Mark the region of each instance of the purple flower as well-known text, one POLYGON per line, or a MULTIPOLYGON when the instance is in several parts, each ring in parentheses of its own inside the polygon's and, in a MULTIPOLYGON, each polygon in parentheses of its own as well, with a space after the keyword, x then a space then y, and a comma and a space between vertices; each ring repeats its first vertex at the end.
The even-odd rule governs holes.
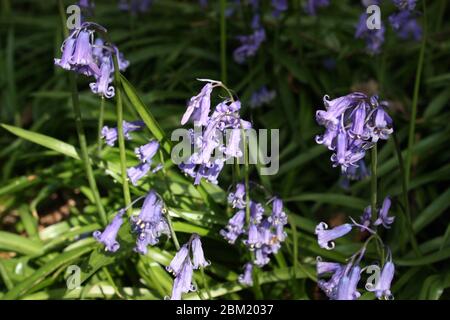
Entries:
POLYGON ((267 247, 263 247, 255 250, 255 257, 254 264, 259 267, 262 267, 270 262, 269 253, 270 255, 270 253, 267 247))
POLYGON ((366 40, 366 47, 368 52, 372 54, 377 54, 381 51, 381 47, 384 42, 384 38, 385 28, 382 22, 379 29, 368 29, 366 24, 368 17, 367 13, 363 13, 360 17, 359 21, 356 27, 355 36, 356 38, 360 38, 366 40))
POLYGON ((368 149, 372 148, 379 139, 388 139, 389 135, 393 132, 391 119, 384 109, 388 104, 384 101, 379 101, 377 96, 369 97, 362 93, 356 92, 331 100, 326 95, 324 98, 324 103, 326 110, 318 110, 316 113, 316 120, 318 124, 325 127, 325 133, 322 135, 318 135, 315 139, 317 143, 325 145, 330 150, 335 151, 330 158, 334 167, 340 166, 342 171, 349 179, 356 179, 366 177, 368 172, 363 160, 368 149))
POLYGON ((111 76, 113 67, 111 63, 111 58, 104 58, 101 64, 100 71, 100 75, 95 77, 97 82, 90 83, 90 87, 92 92, 107 98, 112 98, 115 94, 115 90, 113 86, 109 86, 112 81, 112 77, 111 76))
POLYGON ((178 274, 175 279, 173 285, 171 300, 181 300, 181 293, 186 293, 190 291, 195 291, 195 288, 192 283, 193 269, 192 263, 191 263, 190 259, 185 259, 178 274))
POLYGON ((260 248, 262 244, 262 241, 257 225, 253 223, 251 223, 248 230, 248 236, 247 240, 244 240, 244 244, 252 251, 256 248, 260 248))
MULTIPOLYGON (((118 129, 116 128, 110 128, 106 126, 105 125, 102 129, 102 138, 104 138, 106 142, 106 144, 110 146, 114 146, 115 142, 117 141, 118 135, 118 129)), ((131 140, 131 137, 129 133, 135 131, 140 130, 143 126, 143 122, 141 121, 137 121, 131 122, 123 121, 123 128, 124 138, 127 140, 131 140)))
POLYGON ((390 290, 392 280, 394 276, 395 268, 394 263, 393 265, 392 261, 388 261, 384 266, 381 272, 381 274, 374 288, 373 289, 369 288, 366 288, 370 291, 374 291, 377 298, 381 298, 383 297, 390 300, 394 298, 390 290))
POLYGON ((151 163, 152 159, 155 155, 159 149, 159 145, 158 141, 154 140, 150 141, 150 142, 135 149, 135 153, 139 160, 143 163, 151 163))
POLYGON ((116 238, 119 230, 123 222, 122 218, 126 210, 120 210, 117 215, 113 218, 112 222, 107 226, 103 232, 97 231, 93 232, 93 237, 99 242, 105 245, 105 251, 116 252, 120 248, 120 244, 117 242, 116 238))
POLYGON ((275 198, 273 202, 272 210, 272 214, 271 215, 268 219, 273 225, 286 225, 287 223, 287 216, 285 212, 283 210, 283 203, 281 199, 277 198, 275 198))
POLYGON ((137 233, 137 238, 135 251, 142 254, 147 254, 147 245, 154 245, 158 243, 161 235, 164 234, 169 235, 169 230, 167 222, 163 215, 163 205, 162 201, 158 199, 157 194, 151 189, 144 201, 141 211, 138 216, 132 216, 130 220, 133 232, 137 233))
POLYGON ((372 142, 377 142, 379 139, 386 140, 388 139, 390 134, 392 134, 393 130, 392 125, 392 120, 383 107, 378 107, 375 111, 375 116, 372 122, 368 124, 368 126, 372 140, 372 142))
POLYGON ((220 232, 220 236, 221 234, 230 244, 234 244, 236 240, 244 231, 245 215, 245 211, 243 210, 239 210, 228 222, 228 223, 224 230, 223 228, 220 232))
POLYGON ((395 5, 401 10, 414 10, 416 3, 417 0, 392 0, 395 5))
POLYGON ((415 18, 415 14, 410 11, 404 10, 393 14, 389 16, 389 21, 392 27, 400 38, 404 40, 411 38, 416 41, 420 40, 422 36, 422 29, 415 18))
POLYGON ((316 265, 317 275, 320 276, 330 273, 333 274, 335 273, 343 267, 342 264, 337 263, 333 262, 329 262, 321 261, 323 260, 319 257, 318 256, 316 265))
POLYGON ((315 16, 318 8, 325 7, 329 6, 330 3, 329 0, 307 0, 307 2, 304 9, 305 9, 306 13, 309 15, 315 16))
POLYGON ((271 3, 274 10, 272 13, 274 17, 278 17, 280 16, 282 12, 286 11, 288 8, 288 1, 286 0, 272 0, 271 3))
POLYGON ((264 207, 259 203, 252 201, 250 201, 250 216, 251 222, 257 224, 261 222, 264 212, 264 207))
POLYGON ((386 197, 383 202, 382 207, 379 211, 379 213, 378 217, 374 223, 375 227, 381 224, 386 228, 390 228, 390 224, 394 223, 395 217, 389 217, 388 215, 391 204, 391 201, 389 197, 386 197))
POLYGON ((146 175, 150 170, 150 165, 147 163, 142 163, 138 165, 127 169, 127 175, 129 179, 134 186, 136 186, 138 181, 146 175))
MULTIPOLYGON (((335 300, 337 296, 337 291, 339 283, 345 271, 345 266, 341 265, 335 269, 328 272, 332 274, 332 275, 330 279, 327 281, 320 279, 318 281, 318 287, 331 299, 335 300)), ((318 273, 318 276, 323 275, 318 273)))
POLYGON ((210 96, 214 87, 213 87, 212 83, 208 82, 202 89, 198 95, 191 98, 188 104, 187 109, 182 118, 181 123, 183 126, 191 118, 200 125, 203 126, 207 125, 207 122, 209 118, 210 106, 211 100, 210 96))
POLYGON ((186 261, 189 260, 189 251, 188 244, 184 244, 176 254, 172 260, 169 266, 166 267, 166 270, 176 276, 179 274, 183 267, 186 261))
MULTIPOLYGON (((360 224, 367 228, 370 226, 371 222, 371 216, 372 218, 371 212, 371 208, 372 207, 368 206, 364 209, 364 211, 361 217, 360 218, 360 224)), ((364 228, 360 228, 361 232, 365 231, 366 229, 364 228)))
POLYGON ((332 229, 328 229, 328 224, 322 222, 317 225, 315 229, 315 233, 318 238, 318 243, 320 247, 325 249, 332 250, 336 245, 332 241, 345 235, 352 230, 352 225, 347 223, 336 227, 332 229))
MULTIPOLYGON (((357 265, 358 266, 354 266, 342 276, 339 282, 337 290, 337 295, 336 300, 355 300, 359 298, 361 294, 357 291, 357 287, 360 277, 361 268, 357 265)), ((349 269, 348 265, 345 269, 349 269)))
POLYGON ((253 108, 257 108, 270 103, 275 97, 276 96, 276 92, 272 90, 270 92, 265 85, 259 89, 255 91, 252 95, 250 99, 250 107, 253 108))
POLYGON ((236 190, 234 193, 230 192, 227 199, 229 204, 231 204, 233 208, 244 209, 246 206, 246 201, 245 196, 246 198, 245 189, 245 185, 242 183, 238 183, 236 186, 236 190))
POLYGON ((68 60, 72 57, 74 51, 76 39, 72 37, 69 37, 69 38, 65 40, 63 44, 61 49, 62 53, 62 55, 61 59, 54 59, 54 63, 62 68, 67 70, 71 70, 71 65, 68 60))
POLYGON ((198 235, 194 235, 192 242, 193 262, 194 269, 198 269, 200 267, 206 267, 211 264, 209 263, 211 262, 206 261, 204 255, 200 238, 198 235))
POLYGON ((234 50, 233 55, 234 60, 239 64, 243 63, 250 57, 255 56, 259 48, 266 38, 265 30, 262 28, 256 30, 250 35, 236 37, 242 43, 239 47, 234 50))
POLYGON ((243 285, 248 286, 252 286, 253 284, 253 280, 252 276, 253 270, 253 264, 251 263, 246 263, 244 266, 244 273, 240 275, 239 274, 238 282, 243 285))

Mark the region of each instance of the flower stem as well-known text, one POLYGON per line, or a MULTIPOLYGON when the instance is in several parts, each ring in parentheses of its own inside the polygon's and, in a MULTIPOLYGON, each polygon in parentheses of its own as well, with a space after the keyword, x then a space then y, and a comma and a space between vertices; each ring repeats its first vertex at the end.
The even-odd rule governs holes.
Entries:
POLYGON ((84 130, 79 102, 78 90, 76 82, 75 75, 70 72, 69 77, 70 84, 72 91, 72 103, 74 111, 75 117, 76 128, 78 136, 80 147, 81 157, 90 188, 93 194, 94 200, 96 204, 101 223, 105 226, 107 223, 106 214, 101 201, 98 189, 93 172, 88 153, 87 145, 84 130))
POLYGON ((421 77, 424 61, 427 37, 426 0, 423 0, 423 33, 418 62, 416 73, 413 96, 409 130, 408 141, 408 147, 407 152, 405 173, 406 187, 409 188, 409 184, 410 180, 413 149, 414 142, 418 100, 421 81, 421 77))
POLYGON ((377 145, 375 144, 373 148, 371 150, 371 211, 373 216, 376 216, 377 198, 377 145))
POLYGON ((173 227, 172 221, 168 210, 166 207, 165 214, 171 235, 172 240, 177 251, 181 250, 180 249, 180 245, 173 227))
POLYGON ((226 7, 226 0, 220 0, 220 46, 221 68, 221 80, 223 83, 227 83, 227 69, 226 48, 226 19, 225 15, 226 7))
POLYGON ((208 284, 206 280, 206 277, 204 271, 204 267, 201 266, 200 269, 201 275, 203 280, 204 286, 208 296, 208 299, 211 300, 212 298, 212 297, 208 284))
MULTIPOLYGON (((83 164, 90 188, 93 194, 94 200, 97 207, 99 218, 103 226, 107 224, 106 214, 102 204, 100 196, 93 172, 88 152, 86 139, 82 119, 81 111, 79 101, 78 89, 75 75, 69 71, 69 81, 72 93, 72 104, 74 112, 76 128, 80 146, 81 160, 83 164)), ((66 27, 66 17, 62 0, 58 0, 58 7, 61 20, 63 33, 66 38, 70 35, 66 27)))
POLYGON ((99 156, 101 152, 102 148, 102 130, 104 122, 104 114, 105 98, 103 97, 102 96, 101 100, 99 113, 98 126, 97 146, 97 156, 99 156))
POLYGON ((123 192, 125 204, 128 208, 127 213, 130 217, 132 213, 131 199, 126 169, 127 169, 126 158, 125 144, 123 130, 123 108, 121 80, 120 75, 117 57, 117 55, 113 53, 114 72, 114 76, 116 91, 116 106, 117 120, 118 136, 118 140, 120 159, 120 163, 122 182, 123 192))

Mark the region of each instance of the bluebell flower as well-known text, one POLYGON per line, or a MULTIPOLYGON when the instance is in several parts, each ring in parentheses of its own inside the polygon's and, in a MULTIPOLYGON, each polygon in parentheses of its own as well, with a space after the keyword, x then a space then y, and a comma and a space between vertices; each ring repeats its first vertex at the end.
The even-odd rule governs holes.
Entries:
POLYGON ((246 206, 246 199, 245 186, 243 183, 240 183, 236 184, 236 190, 234 193, 230 192, 227 198, 229 204, 231 204, 232 208, 244 209, 246 206))
POLYGON ((264 207, 259 203, 254 201, 250 201, 250 216, 251 222, 257 224, 261 222, 264 212, 264 207))
POLYGON ((349 177, 362 178, 368 174, 363 161, 367 150, 371 148, 381 139, 386 140, 393 131, 391 119, 385 110, 387 107, 387 102, 379 100, 377 96, 369 97, 362 93, 356 92, 331 100, 326 95, 324 98, 324 103, 326 110, 318 110, 316 113, 316 121, 326 129, 324 134, 316 136, 316 142, 324 145, 330 150, 335 151, 330 158, 334 167, 341 166, 341 171, 349 177))
POLYGON ((352 229, 352 225, 347 223, 348 224, 343 224, 332 229, 328 229, 328 225, 324 222, 320 222, 315 229, 315 233, 318 238, 318 243, 321 248, 324 248, 329 250, 334 249, 335 245, 333 241, 334 240, 343 236, 349 233, 352 229))
POLYGON ((420 40, 422 36, 422 29, 418 22, 417 22, 415 14, 410 11, 404 10, 393 14, 389 16, 389 21, 392 27, 396 33, 401 39, 405 40, 411 38, 416 41, 420 40))
POLYGON ((270 103, 275 97, 276 96, 276 92, 272 90, 269 91, 267 87, 266 86, 262 86, 261 88, 255 91, 252 95, 250 99, 250 107, 253 108, 257 108, 270 103))
POLYGON ((180 272, 181 271, 186 260, 190 260, 189 257, 189 249, 188 244, 184 244, 176 254, 170 263, 170 265, 166 267, 166 270, 170 272, 174 275, 177 276, 180 272))
POLYGON ((155 191, 150 190, 144 201, 140 212, 138 216, 132 216, 130 220, 133 232, 137 234, 137 238, 135 251, 142 254, 147 254, 147 245, 156 245, 159 241, 160 236, 163 234, 170 235, 168 224, 163 214, 163 203, 158 197, 155 191))
POLYGON ((207 125, 208 119, 209 121, 209 116, 211 100, 210 96, 214 87, 212 83, 208 82, 201 90, 199 94, 195 96, 190 99, 188 104, 187 109, 182 118, 181 123, 183 125, 188 122, 189 119, 192 118, 194 122, 197 122, 197 124, 203 126, 207 125))
POLYGON ((385 263, 385 264, 382 269, 381 274, 374 288, 373 289, 369 288, 367 289, 370 291, 374 291, 377 298, 384 298, 388 300, 392 300, 393 296, 390 289, 392 280, 393 280, 394 275, 395 271, 395 266, 391 260, 390 260, 385 263))
POLYGON ((274 17, 278 17, 280 16, 282 12, 286 11, 288 8, 288 1, 286 0, 272 0, 271 2, 273 9, 274 9, 272 13, 274 17))
POLYGON ((361 268, 358 265, 350 267, 351 266, 347 266, 344 274, 341 278, 338 285, 336 300, 355 300, 359 298, 361 294, 357 290, 357 286, 360 279, 361 268))
POLYGON ((246 286, 252 286, 253 284, 253 279, 252 275, 253 271, 253 264, 251 263, 246 263, 244 266, 244 270, 243 274, 239 275, 238 280, 239 283, 246 286))
POLYGON ((244 239, 244 244, 252 251, 256 248, 257 248, 261 247, 262 243, 258 229, 257 225, 253 223, 251 223, 248 229, 247 235, 247 239, 245 241, 244 239))
MULTIPOLYGON (((370 226, 372 217, 371 210, 371 208, 372 207, 368 206, 364 209, 362 216, 360 218, 360 224, 368 228, 370 226)), ((367 229, 365 229, 365 228, 361 228, 361 232, 367 229)))
POLYGON ((269 251, 267 247, 262 247, 255 250, 255 257, 254 264, 259 267, 262 267, 266 265, 270 262, 269 254, 271 253, 270 250, 269 251))
POLYGON ((138 181, 148 174, 151 168, 149 164, 147 163, 141 163, 141 164, 131 167, 127 169, 127 175, 132 184, 135 186, 137 185, 138 181))
POLYGON ((363 39, 366 41, 366 47, 367 51, 371 54, 376 54, 380 53, 382 44, 384 43, 384 39, 385 27, 382 21, 379 29, 368 29, 366 24, 368 17, 367 13, 363 12, 360 16, 359 22, 356 26, 355 37, 363 39))
POLYGON ((317 12, 317 9, 320 8, 329 6, 330 2, 329 0, 307 0, 307 1, 304 8, 307 14, 310 15, 315 16, 317 12))
POLYGON ((230 244, 234 244, 237 238, 244 232, 245 216, 245 212, 244 210, 240 210, 235 213, 235 214, 228 222, 227 226, 225 226, 225 229, 220 230, 220 235, 226 239, 230 244))
POLYGON ((116 240, 118 232, 123 222, 123 216, 126 210, 120 210, 113 219, 111 223, 107 225, 104 231, 95 231, 92 236, 99 242, 105 245, 105 251, 116 252, 120 247, 120 243, 116 240))
POLYGON ((148 162, 146 163, 151 163, 152 159, 155 155, 157 152, 159 148, 159 142, 155 140, 153 140, 148 143, 139 147, 135 148, 135 153, 139 160, 143 163, 148 162))
POLYGON ((201 267, 206 267, 211 264, 205 259, 200 238, 196 233, 193 237, 192 242, 193 264, 194 269, 197 269, 201 267))
POLYGON ((239 144, 241 135, 240 130, 250 128, 251 124, 244 120, 240 119, 239 112, 241 106, 239 101, 224 100, 216 106, 214 111, 209 116, 210 108, 210 95, 213 88, 219 86, 223 86, 220 82, 209 80, 200 80, 207 82, 200 94, 192 98, 184 115, 181 122, 182 124, 186 123, 189 119, 193 119, 195 124, 201 129, 200 133, 191 131, 190 137, 192 146, 194 147, 194 153, 180 164, 179 167, 184 173, 194 178, 194 185, 198 185, 203 178, 214 184, 218 183, 218 177, 223 168, 224 164, 227 160, 241 156, 241 152, 239 144), (225 147, 222 137, 231 131, 231 136, 228 140, 225 147), (217 157, 212 157, 218 151, 223 152, 217 157))
POLYGON ((175 279, 173 285, 171 300, 180 300, 182 293, 185 293, 196 290, 195 286, 192 284, 193 268, 191 260, 188 257, 183 263, 180 270, 175 279))
POLYGON ((414 10, 417 0, 392 0, 395 5, 401 10, 414 10))
POLYGON ((391 201, 389 197, 386 197, 383 202, 381 209, 379 211, 378 217, 374 223, 375 226, 382 225, 386 228, 390 228, 390 224, 394 223, 395 217, 390 217, 388 216, 390 207, 391 205, 391 201))
POLYGON ((113 81, 111 75, 113 68, 110 58, 104 58, 101 64, 100 71, 100 75, 95 77, 97 82, 90 83, 90 87, 92 92, 99 95, 107 98, 111 98, 115 95, 115 91, 114 87, 109 84, 113 81))
POLYGON ((237 38, 241 44, 239 47, 234 50, 233 55, 234 60, 239 64, 243 64, 249 57, 255 56, 258 50, 261 45, 266 39, 266 34, 264 28, 260 28, 255 30, 252 34, 243 36, 238 36, 237 38))

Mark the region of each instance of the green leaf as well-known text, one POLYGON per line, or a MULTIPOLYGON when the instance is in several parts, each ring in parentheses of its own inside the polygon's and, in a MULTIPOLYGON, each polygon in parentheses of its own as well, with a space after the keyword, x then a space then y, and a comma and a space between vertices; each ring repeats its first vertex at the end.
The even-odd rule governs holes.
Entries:
POLYGON ((24 237, 8 232, 0 231, 0 250, 10 251, 19 253, 27 255, 39 255, 43 253, 43 249, 42 244, 38 241, 34 241, 24 237))
POLYGON ((12 133, 22 138, 45 147, 75 159, 80 160, 79 156, 76 149, 71 145, 54 138, 38 133, 30 131, 17 127, 5 124, 1 124, 2 127, 12 133))
POLYGON ((57 269, 64 265, 72 262, 76 260, 83 255, 93 250, 93 246, 87 246, 80 248, 76 249, 59 254, 56 258, 45 264, 28 278, 17 285, 11 290, 2 297, 2 299, 9 300, 17 299, 24 294, 34 286, 38 284, 42 281, 49 275, 57 269))
POLYGON ((304 194, 297 196, 285 199, 286 202, 290 202, 293 201, 297 202, 310 201, 331 204, 361 210, 365 208, 368 204, 368 202, 356 197, 338 194, 324 193, 323 194, 317 193, 313 193, 311 194, 304 194))

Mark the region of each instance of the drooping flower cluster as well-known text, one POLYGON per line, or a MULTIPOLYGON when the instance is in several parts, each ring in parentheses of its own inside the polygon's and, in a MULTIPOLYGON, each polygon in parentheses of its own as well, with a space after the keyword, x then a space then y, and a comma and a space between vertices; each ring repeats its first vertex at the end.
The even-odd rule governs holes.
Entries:
POLYGON ((273 8, 273 10, 272 15, 275 17, 279 17, 282 13, 288 9, 288 1, 286 0, 272 0, 271 4, 273 8))
POLYGON ((411 38, 416 41, 420 40, 422 36, 422 29, 416 20, 417 14, 414 10, 416 4, 416 0, 393 0, 394 3, 400 11, 389 16, 389 21, 392 27, 398 36, 400 38, 404 40, 411 38))
POLYGON ((212 90, 217 87, 223 87, 222 83, 210 80, 205 80, 207 82, 198 95, 191 98, 186 111, 183 116, 181 122, 182 126, 190 120, 194 122, 195 130, 190 130, 190 142, 194 148, 194 153, 179 165, 180 169, 186 174, 194 178, 194 185, 200 184, 202 178, 206 179, 210 182, 216 184, 219 175, 226 161, 232 158, 240 158, 243 154, 240 147, 242 129, 250 129, 252 124, 240 118, 239 112, 241 105, 240 101, 224 100, 217 105, 214 111, 210 114, 212 90), (224 137, 228 137, 226 144, 224 144, 224 137))
POLYGON ((159 147, 159 143, 155 140, 151 140, 150 142, 146 144, 139 147, 135 148, 135 153, 140 162, 141 163, 133 167, 127 168, 127 173, 128 177, 132 183, 132 184, 136 186, 138 181, 146 175, 150 170, 154 173, 162 168, 161 164, 157 165, 154 169, 151 170, 152 161, 153 157, 155 156, 158 151, 159 147))
MULTIPOLYGON (((237 37, 241 44, 238 48, 235 49, 233 53, 233 57, 236 62, 240 64, 244 63, 249 57, 255 56, 258 50, 261 45, 266 39, 266 34, 265 30, 261 24, 260 18, 260 14, 258 13, 259 7, 259 1, 252 1, 250 2, 253 12, 253 16, 251 25, 253 33, 249 35, 242 35, 237 37)), ((278 3, 278 1, 273 1, 272 4, 278 13, 277 8, 283 8, 282 3, 278 3)))
POLYGON ((355 38, 362 39, 366 40, 366 50, 371 54, 376 54, 380 53, 382 44, 384 43, 385 37, 384 39, 385 27, 383 21, 380 21, 380 25, 379 28, 369 29, 367 26, 368 14, 365 12, 360 15, 359 21, 356 26, 355 38))
POLYGON ((61 48, 62 54, 61 59, 54 59, 54 64, 66 70, 70 70, 89 77, 94 77, 95 81, 89 84, 92 92, 107 98, 112 98, 115 94, 115 90, 111 83, 113 80, 114 67, 113 60, 113 53, 117 56, 120 71, 123 71, 128 67, 129 63, 118 50, 114 45, 105 45, 103 40, 99 36, 94 42, 94 38, 97 33, 96 30, 107 31, 102 27, 94 23, 84 22, 79 28, 75 28, 63 43, 61 48))
POLYGON ((262 86, 261 88, 255 91, 252 95, 250 99, 250 107, 253 108, 257 108, 270 103, 275 97, 276 96, 276 92, 272 90, 268 90, 267 86, 262 86))
POLYGON ((209 266, 210 264, 205 258, 200 238, 198 234, 193 234, 188 242, 181 247, 172 260, 169 266, 166 267, 166 270, 173 274, 175 278, 172 291, 171 300, 180 300, 183 292, 184 293, 197 290, 193 283, 193 270, 209 266), (191 258, 190 251, 192 254, 192 260, 191 258))
POLYGON ((220 233, 230 244, 234 244, 240 236, 244 237, 243 242, 248 249, 253 253, 253 261, 248 263, 244 267, 244 274, 238 278, 241 284, 251 285, 253 265, 262 267, 270 262, 270 254, 276 254, 280 248, 282 243, 286 238, 286 234, 284 228, 287 223, 287 216, 283 209, 283 203, 281 199, 274 198, 272 204, 272 211, 269 216, 265 216, 265 209, 260 203, 250 200, 249 207, 249 221, 246 221, 246 193, 244 184, 240 183, 236 185, 236 192, 231 192, 228 197, 228 203, 237 211, 225 227, 220 233))
MULTIPOLYGON (((324 262, 319 256, 317 260, 317 267, 318 285, 327 296, 333 300, 355 300, 359 298, 361 294, 357 289, 358 284, 360 280, 361 270, 360 263, 365 253, 367 246, 372 239, 381 242, 380 245, 387 248, 388 254, 380 276, 375 278, 376 284, 366 284, 367 291, 374 291, 376 296, 380 298, 392 299, 392 295, 390 291, 390 287, 394 274, 395 269, 389 249, 381 241, 379 237, 371 236, 366 242, 362 248, 348 259, 347 265, 333 262, 324 262), (330 276, 328 280, 322 278, 326 275, 330 276)), ((387 216, 391 202, 388 196, 384 201, 376 220, 372 223, 370 207, 367 207, 361 217, 361 224, 356 223, 352 218, 352 223, 348 223, 329 229, 326 223, 322 222, 317 225, 315 232, 317 236, 319 247, 330 250, 334 249, 335 245, 333 241, 349 233, 353 227, 359 227, 361 231, 367 231, 372 235, 376 235, 376 230, 369 228, 373 226, 383 225, 387 229, 395 218, 387 216)))
POLYGON ((329 0, 307 0, 307 1, 304 8, 306 13, 309 15, 314 16, 316 15, 318 9, 321 8, 329 6, 330 2, 329 0))
POLYGON ((163 214, 164 206, 162 201, 152 189, 145 199, 140 213, 136 216, 132 216, 130 219, 132 230, 137 236, 136 245, 134 249, 137 252, 141 254, 146 254, 148 245, 155 246, 159 241, 159 239, 162 234, 169 236, 170 234, 167 222, 163 214))
MULTIPOLYGON (((104 126, 101 131, 102 137, 105 141, 107 145, 112 146, 114 146, 118 138, 118 127, 110 128, 108 126, 104 126)), ((142 121, 135 121, 131 122, 123 121, 123 130, 124 138, 127 140, 131 140, 131 136, 130 134, 131 132, 139 130, 143 128, 144 124, 142 121)))
POLYGON ((316 121, 326 129, 325 133, 316 137, 316 142, 324 145, 334 152, 331 158, 334 167, 340 166, 344 174, 350 168, 358 168, 361 160, 365 157, 366 151, 371 148, 377 143, 379 139, 386 140, 393 131, 392 124, 392 120, 386 111, 387 106, 387 102, 379 100, 377 96, 369 97, 362 93, 356 92, 331 100, 326 95, 323 100, 326 110, 320 110, 316 112, 316 121))
MULTIPOLYGON (((152 189, 145 198, 145 199, 139 215, 130 217, 131 230, 137 235, 135 251, 141 254, 146 254, 148 245, 154 245, 158 243, 161 235, 163 234, 170 236, 168 225, 163 213, 165 209, 162 201, 152 189)), ((93 235, 96 240, 104 245, 106 251, 115 252, 121 247, 117 240, 117 236, 120 228, 123 223, 123 217, 126 211, 126 208, 120 210, 113 219, 111 223, 105 228, 103 232, 99 231, 95 231, 93 235)), ((132 202, 135 203, 143 197, 141 197, 132 202)))

